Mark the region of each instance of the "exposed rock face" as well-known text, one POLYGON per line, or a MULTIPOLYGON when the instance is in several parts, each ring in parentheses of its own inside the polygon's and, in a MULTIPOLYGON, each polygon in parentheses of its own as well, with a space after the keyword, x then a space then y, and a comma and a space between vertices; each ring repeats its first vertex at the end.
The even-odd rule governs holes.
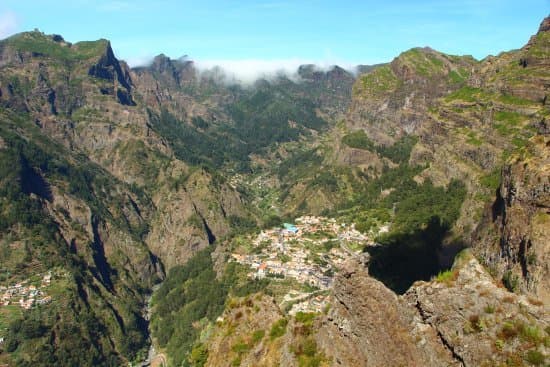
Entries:
POLYGON ((548 136, 539 136, 532 148, 532 156, 508 164, 502 169, 501 184, 497 192, 497 197, 492 206, 488 207, 474 237, 475 250, 487 265, 494 269, 497 275, 503 278, 507 286, 516 290, 535 295, 544 300, 547 305, 550 301, 550 244, 548 240, 550 236, 550 157, 548 146, 550 140, 548 136))
POLYGON ((352 260, 346 266, 338 276, 334 285, 333 306, 320 328, 317 340, 320 346, 326 353, 334 366, 459 366, 450 353, 440 342, 435 331, 431 328, 421 324, 414 308, 409 306, 395 294, 380 282, 369 276, 364 265, 352 260))
POLYGON ((454 266, 452 276, 454 280, 450 279, 443 282, 418 282, 403 297, 410 307, 415 307, 422 325, 429 325, 438 335, 441 343, 452 352, 454 359, 464 366, 474 366, 497 365, 506 361, 522 359, 529 350, 545 350, 543 330, 549 326, 548 313, 542 303, 512 294, 500 287, 496 286, 493 279, 477 261, 466 254, 454 266), (527 344, 521 341, 530 338, 523 334, 529 328, 541 333, 527 344), (507 333, 510 328, 515 328, 518 334, 511 335, 507 333))
POLYGON ((368 276, 365 266, 353 260, 348 263, 336 280, 331 310, 322 324, 316 340, 330 358, 333 366, 475 366, 496 365, 512 358, 522 358, 531 350, 545 350, 543 330, 549 325, 548 314, 542 304, 511 293, 495 285, 491 277, 476 260, 466 253, 457 262, 453 268, 451 277, 444 281, 417 282, 405 295, 398 297, 379 282, 368 276), (529 344, 521 343, 521 332, 526 328, 536 329, 539 336, 529 344), (517 328, 517 333, 506 334, 510 328, 517 328))
POLYGON ((360 77, 354 86, 354 102, 349 112, 347 121, 350 127, 363 127, 366 121, 370 125, 366 131, 374 140, 382 144, 393 142, 391 135, 417 132, 426 121, 426 117, 429 107, 433 105, 437 99, 460 87, 461 83, 452 81, 454 75, 459 75, 458 79, 463 78, 460 73, 467 74, 475 62, 473 58, 466 57, 454 58, 428 48, 415 48, 403 53, 389 64, 378 66, 360 77))
POLYGON ((160 113, 160 108, 167 108, 184 121, 194 116, 207 116, 209 108, 182 90, 196 84, 196 72, 191 62, 175 61, 162 56, 157 57, 150 69, 131 71, 126 64, 116 58, 108 40, 72 44, 54 40, 38 31, 18 35, 0 44, 0 105, 22 112, 28 112, 43 132, 73 152, 85 155, 121 181, 144 188, 154 200, 143 207, 137 206, 150 226, 149 246, 168 266, 183 263, 197 250, 211 243, 215 237, 224 236, 230 230, 226 215, 242 215, 244 209, 238 193, 227 185, 210 185, 211 176, 201 171, 193 175, 195 181, 184 187, 181 176, 187 176, 189 167, 175 156, 164 139, 151 129, 149 111, 160 113), (42 46, 47 45, 52 53, 63 55, 67 60, 21 48, 20 43, 42 46), (188 220, 193 213, 199 217, 199 225, 193 225, 188 220), (149 88, 154 91, 155 100, 150 100, 149 88), (174 191, 174 182, 180 182, 178 188, 174 191))
POLYGON ((229 230, 226 217, 230 215, 239 215, 245 211, 242 201, 237 193, 225 186, 217 187, 211 182, 211 178, 205 171, 198 171, 190 176, 186 185, 175 191, 161 190, 154 198, 158 213, 152 221, 152 229, 147 238, 147 242, 155 254, 161 258, 167 268, 184 263, 194 254, 214 242, 216 238, 220 238, 228 234, 229 230))
MULTIPOLYGON (((107 42, 104 53, 96 64, 91 66, 88 72, 89 75, 98 78, 104 79, 115 82, 114 89, 119 102, 124 105, 132 106, 136 105, 131 96, 131 81, 129 73, 129 69, 126 64, 121 64, 116 58, 111 47, 110 42, 107 42)), ((103 89, 108 95, 109 89, 103 89)))

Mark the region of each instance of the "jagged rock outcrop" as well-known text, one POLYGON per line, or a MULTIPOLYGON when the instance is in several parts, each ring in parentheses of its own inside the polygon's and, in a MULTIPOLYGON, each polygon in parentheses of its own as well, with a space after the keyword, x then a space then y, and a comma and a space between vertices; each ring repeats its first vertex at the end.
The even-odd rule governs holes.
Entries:
POLYGON ((487 272, 469 253, 463 253, 457 260, 452 270, 430 282, 417 282, 402 296, 397 296, 382 284, 368 275, 365 266, 355 260, 350 261, 336 279, 331 310, 322 323, 317 336, 318 343, 330 359, 333 366, 487 366, 525 358, 528 353, 547 354, 544 331, 550 323, 547 311, 541 302, 521 296, 517 296, 498 286, 487 272))
MULTIPOLYGON (((490 70, 485 70, 485 77, 482 81, 489 88, 498 89, 519 98, 529 99, 537 103, 538 108, 524 112, 529 113, 530 129, 533 135, 526 144, 525 148, 517 152, 507 159, 500 173, 500 181, 494 201, 487 206, 473 236, 474 251, 482 260, 509 289, 529 294, 541 299, 547 304, 550 300, 550 284, 549 280, 550 246, 548 239, 550 235, 550 157, 548 148, 550 144, 547 125, 549 107, 546 100, 550 90, 550 65, 547 60, 550 53, 550 18, 546 18, 542 23, 537 34, 516 54, 505 54, 502 59, 493 61, 490 70)), ((526 110, 528 106, 524 104, 517 107, 516 111, 526 110)))
POLYGON ((106 44, 104 53, 97 62, 88 69, 88 74, 93 77, 107 80, 114 83, 113 88, 105 88, 101 89, 102 94, 111 94, 116 93, 117 101, 123 105, 134 106, 136 105, 132 98, 131 91, 132 87, 131 86, 132 83, 129 72, 129 67, 124 63, 117 60, 111 47, 110 42, 104 41, 106 44))
POLYGON ((410 307, 394 293, 377 280, 369 276, 365 265, 354 259, 347 263, 335 280, 332 307, 321 326, 316 339, 331 361, 331 365, 336 366, 460 366, 449 351, 440 342, 436 332, 431 328, 421 324, 415 309, 410 307))
POLYGON ((547 310, 542 302, 523 296, 517 296, 498 286, 485 269, 472 257, 467 253, 463 253, 457 260, 452 270, 434 281, 417 283, 403 296, 410 308, 415 307, 421 321, 420 325, 427 325, 436 332, 442 345, 452 352, 454 359, 464 367, 498 365, 502 363, 519 363, 531 353, 540 353, 544 356, 548 354, 545 334, 550 321, 547 310))

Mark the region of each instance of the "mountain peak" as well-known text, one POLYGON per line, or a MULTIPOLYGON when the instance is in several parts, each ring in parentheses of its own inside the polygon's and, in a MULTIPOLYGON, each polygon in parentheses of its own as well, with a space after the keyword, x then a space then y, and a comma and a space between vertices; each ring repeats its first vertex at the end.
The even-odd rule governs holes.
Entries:
POLYGON ((538 33, 549 32, 550 30, 550 16, 546 16, 548 17, 544 18, 540 25, 538 32, 538 33))

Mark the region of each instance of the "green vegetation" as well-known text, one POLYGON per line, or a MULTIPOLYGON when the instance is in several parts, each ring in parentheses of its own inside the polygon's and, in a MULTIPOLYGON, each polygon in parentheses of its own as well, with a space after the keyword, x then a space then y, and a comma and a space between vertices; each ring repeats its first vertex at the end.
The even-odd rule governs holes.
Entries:
POLYGON ((379 153, 383 157, 389 158, 391 160, 396 163, 403 163, 408 161, 411 152, 418 139, 417 137, 407 134, 390 146, 377 146, 366 134, 363 130, 359 130, 346 135, 342 139, 342 143, 352 148, 367 150, 379 153))
POLYGON ((423 167, 412 167, 406 164, 402 164, 394 168, 386 168, 378 178, 367 181, 364 185, 355 188, 354 195, 340 206, 335 214, 343 217, 346 222, 355 222, 358 229, 367 230, 378 224, 392 220, 391 231, 378 237, 376 241, 383 245, 368 249, 371 256, 369 272, 397 292, 404 292, 416 280, 427 280, 441 272, 436 254, 446 234, 459 215, 461 206, 466 194, 465 184, 455 180, 451 181, 447 188, 434 186, 428 179, 420 185, 412 178, 422 171, 423 167), (385 189, 389 193, 380 195, 385 189))
POLYGON ((246 342, 243 338, 239 338, 235 344, 233 344, 231 348, 232 352, 238 355, 232 360, 231 365, 234 366, 239 366, 241 363, 243 355, 247 353, 258 343, 262 340, 265 334, 265 330, 256 330, 246 342))
POLYGON ((529 350, 526 355, 525 360, 529 363, 535 366, 542 366, 545 364, 546 360, 546 356, 542 353, 540 351, 534 350, 529 350))
POLYGON ((519 277, 511 271, 509 270, 503 274, 502 281, 503 285, 511 292, 517 292, 519 285, 519 277))
POLYGON ((282 84, 273 83, 260 86, 230 107, 230 112, 235 123, 234 127, 228 127, 226 131, 243 140, 249 147, 249 152, 259 152, 277 142, 296 141, 301 134, 306 134, 306 129, 311 129, 319 131, 327 126, 327 122, 317 116, 315 111, 316 105, 308 98, 293 94, 291 89, 282 84), (297 122, 295 126, 289 125, 289 121, 297 122))
POLYGON ((226 162, 241 162, 245 166, 239 166, 239 170, 248 166, 248 156, 249 152, 244 144, 240 144, 235 140, 224 134, 221 134, 214 131, 201 132, 186 123, 179 120, 166 110, 162 109, 160 116, 150 111, 149 116, 153 128, 157 133, 165 138, 173 150, 177 158, 194 165, 204 166, 212 168, 220 168, 226 162))
MULTIPOLYGON (((477 147, 482 146, 483 142, 482 138, 478 137, 478 134, 471 129, 464 127, 465 128, 460 128, 459 131, 467 137, 467 138, 466 142, 477 147)), ((458 110, 454 112, 462 113, 464 111, 462 110, 458 110)))
POLYGON ((467 74, 466 72, 462 70, 459 72, 452 70, 451 70, 448 75, 449 79, 450 79, 451 83, 458 84, 462 83, 465 81, 466 81, 467 74))
POLYGON ((155 131, 166 139, 178 158, 193 165, 201 165, 216 169, 224 167, 246 173, 250 171, 250 154, 267 152, 274 144, 298 140, 301 136, 308 135, 310 130, 320 131, 327 126, 327 122, 317 116, 316 110, 318 106, 307 96, 296 96, 292 88, 288 89, 276 83, 248 90, 241 90, 239 101, 227 108, 233 122, 212 124, 199 117, 194 117, 190 124, 179 120, 164 108, 159 115, 149 110, 149 118, 155 131))
POLYGON ((438 282, 447 284, 451 284, 456 278, 458 274, 456 271, 450 270, 446 270, 444 271, 440 271, 436 277, 435 280, 438 282))
POLYGON ((71 47, 60 42, 56 42, 53 37, 44 34, 36 31, 34 32, 21 33, 2 41, 9 44, 20 51, 32 52, 36 56, 47 57, 56 61, 69 62, 75 62, 95 57, 100 57, 105 51, 108 45, 108 40, 102 40, 86 42, 80 42, 71 47))
MULTIPOLYGON (((250 172, 250 155, 266 152, 276 144, 298 140, 300 137, 309 135, 311 130, 320 131, 327 127, 327 122, 318 116, 316 110, 319 106, 314 102, 316 93, 312 90, 301 90, 298 84, 283 79, 271 82, 266 82, 253 88, 233 87, 227 91, 239 97, 236 102, 225 107, 226 112, 230 117, 229 121, 219 122, 206 121, 203 117, 195 116, 189 122, 181 121, 165 109, 159 114, 149 111, 149 118, 155 131, 166 139, 178 158, 193 165, 207 166, 214 169, 229 168, 242 172, 250 172)), ((206 98, 209 93, 206 89, 198 93, 206 98)), ((223 87, 215 86, 217 90, 223 87)))
POLYGON ((223 282, 218 281, 212 267, 210 250, 204 250, 188 261, 186 265, 172 268, 165 281, 153 297, 154 310, 151 322, 152 332, 160 347, 165 348, 174 365, 186 365, 193 346, 200 333, 192 324, 204 318, 213 321, 223 311, 229 285, 223 282))
POLYGON ((228 217, 230 225, 235 233, 244 233, 257 230, 257 225, 256 221, 252 218, 248 217, 244 217, 233 215, 228 217))
POLYGON ((499 168, 498 168, 496 169, 495 169, 491 172, 485 175, 480 178, 480 183, 485 187, 493 191, 497 189, 499 187, 501 178, 501 173, 499 168))
POLYGON ((430 77, 439 74, 443 73, 444 67, 444 62, 434 53, 417 48, 413 48, 403 53, 399 56, 405 63, 410 64, 419 75, 426 77, 430 77))
POLYGON ((346 135, 342 138, 342 143, 352 148, 367 150, 374 151, 375 145, 373 141, 369 138, 363 130, 357 130, 357 131, 350 133, 346 135))
POLYGON ((295 151, 280 164, 277 169, 277 174, 280 179, 286 178, 289 182, 301 177, 307 176, 312 171, 320 166, 323 160, 322 152, 317 149, 311 149, 309 150, 303 150, 295 151))
POLYGON ((314 331, 313 328, 313 324, 317 314, 298 312, 295 317, 295 326, 293 329, 293 333, 295 338, 295 342, 291 347, 291 351, 296 355, 299 367, 319 367, 325 359, 324 355, 318 351, 317 345, 313 336, 314 331))
POLYGON ((481 101, 487 99, 487 95, 482 89, 468 86, 465 86, 445 97, 445 101, 451 101, 459 99, 468 102, 476 102, 481 101))
POLYGON ((286 329, 288 322, 287 318, 282 318, 274 323, 271 328, 269 334, 270 340, 274 340, 282 336, 286 333, 286 329))
POLYGON ((189 363, 190 367, 203 367, 205 364, 208 358, 208 350, 207 348, 204 344, 200 343, 196 345, 195 345, 192 350, 189 357, 189 363))
POLYGON ((355 94, 362 96, 367 95, 381 95, 397 88, 400 82, 393 72, 389 65, 384 65, 374 69, 370 72, 365 74, 360 77, 360 83, 356 84, 355 94))
POLYGON ((212 247, 199 252, 183 266, 177 266, 171 269, 166 279, 153 298, 154 307, 151 322, 151 328, 153 336, 161 348, 165 348, 170 359, 174 365, 192 366, 200 361, 205 352, 196 344, 201 332, 201 328, 196 326, 203 321, 207 324, 214 321, 224 310, 229 294, 240 297, 262 290, 266 287, 267 281, 249 281, 237 263, 228 263, 222 279, 217 279, 214 271, 211 256, 212 247))
MULTIPOLYGON (((140 358, 147 345, 147 327, 141 315, 140 293, 148 286, 129 274, 119 277, 121 264, 128 261, 124 254, 114 253, 107 263, 100 242, 86 243, 83 235, 79 234, 84 250, 75 254, 62 237, 60 230, 42 203, 53 201, 51 185, 55 184, 60 192, 79 200, 90 208, 93 229, 106 223, 126 234, 130 244, 134 241, 134 256, 147 256, 148 252, 140 239, 148 230, 143 222, 129 221, 124 212, 132 205, 128 195, 134 195, 135 205, 140 205, 146 200, 141 192, 121 183, 82 156, 73 156, 38 132, 27 116, 0 111, 0 136, 5 146, 0 151, 0 231, 8 234, 0 244, 2 255, 0 266, 1 281, 12 284, 54 268, 71 275, 64 279, 56 279, 47 292, 54 298, 52 302, 23 313, 13 312, 2 316, 3 327, 7 326, 6 345, 12 354, 12 363, 19 366, 63 365, 102 366, 120 365, 123 361, 140 358), (116 290, 118 299, 112 295, 116 290)), ((61 213, 76 233, 87 233, 80 224, 73 222, 67 211, 61 213)))
POLYGON ((259 342, 264 338, 265 334, 265 330, 256 330, 252 335, 252 336, 251 340, 253 344, 257 344, 259 342))
POLYGON ((416 136, 409 135, 405 135, 397 141, 391 146, 378 146, 376 149, 379 154, 384 157, 388 158, 396 163, 404 163, 408 161, 412 150, 418 140, 416 136))
POLYGON ((499 101, 500 101, 506 104, 508 104, 520 106, 532 105, 533 103, 534 102, 526 99, 523 99, 512 95, 506 94, 502 94, 498 97, 499 101))

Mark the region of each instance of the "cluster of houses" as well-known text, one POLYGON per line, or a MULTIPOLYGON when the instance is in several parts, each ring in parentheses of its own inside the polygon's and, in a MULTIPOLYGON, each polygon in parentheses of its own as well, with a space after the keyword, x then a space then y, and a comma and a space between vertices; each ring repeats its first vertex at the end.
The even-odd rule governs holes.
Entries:
POLYGON ((52 278, 51 272, 44 274, 39 285, 31 284, 29 280, 22 281, 14 285, 6 286, 0 286, 0 306, 18 305, 24 309, 29 309, 38 304, 46 304, 51 302, 52 298, 44 293, 43 288, 50 285, 52 278))
MULTIPOLYGON (((256 278, 272 277, 276 279, 290 277, 295 279, 299 282, 323 290, 331 289, 334 274, 343 262, 355 254, 345 245, 350 242, 369 243, 369 238, 355 229, 354 225, 339 224, 333 219, 311 216, 304 216, 296 219, 296 224, 286 223, 281 227, 262 231, 259 235, 251 240, 251 251, 246 251, 242 248, 238 248, 232 255, 233 261, 247 265, 252 269, 248 276, 256 278)), ((324 296, 309 297, 306 301, 294 304, 292 312, 304 311, 313 309, 319 311, 324 307, 324 296)))

